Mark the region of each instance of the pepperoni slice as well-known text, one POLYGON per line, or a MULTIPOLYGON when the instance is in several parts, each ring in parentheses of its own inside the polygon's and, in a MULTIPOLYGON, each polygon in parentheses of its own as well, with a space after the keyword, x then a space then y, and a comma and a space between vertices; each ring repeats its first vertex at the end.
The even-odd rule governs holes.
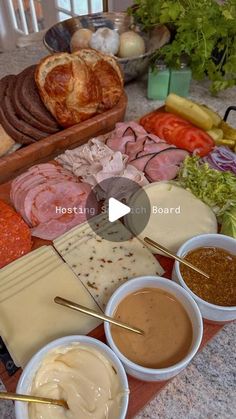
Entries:
POLYGON ((11 207, 4 202, 0 200, 0 268, 17 259, 30 251, 32 246, 31 237, 31 233, 29 228, 20 215, 15 212, 11 207))

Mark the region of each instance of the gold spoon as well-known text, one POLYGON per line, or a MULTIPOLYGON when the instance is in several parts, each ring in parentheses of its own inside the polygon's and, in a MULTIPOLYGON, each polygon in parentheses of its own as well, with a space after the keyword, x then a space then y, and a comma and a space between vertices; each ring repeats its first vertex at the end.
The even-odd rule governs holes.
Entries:
POLYGON ((149 238, 145 236, 144 240, 146 243, 154 247, 160 251, 161 251, 170 257, 187 266, 196 272, 209 279, 209 275, 204 272, 186 260, 182 258, 181 258, 176 255, 172 253, 166 248, 149 238))
POLYGON ((10 400, 34 403, 49 404, 60 406, 66 408, 64 409, 69 409, 68 405, 66 401, 61 399, 58 400, 49 398, 31 396, 27 395, 23 395, 9 392, 0 392, 0 399, 6 400, 10 400))
POLYGON ((110 317, 103 314, 101 314, 91 309, 78 304, 73 302, 57 296, 54 300, 55 302, 56 303, 64 306, 78 311, 83 313, 103 320, 116 325, 123 328, 136 333, 139 334, 143 335, 144 333, 145 332, 141 330, 130 326, 127 324, 120 321, 118 321, 110 317))

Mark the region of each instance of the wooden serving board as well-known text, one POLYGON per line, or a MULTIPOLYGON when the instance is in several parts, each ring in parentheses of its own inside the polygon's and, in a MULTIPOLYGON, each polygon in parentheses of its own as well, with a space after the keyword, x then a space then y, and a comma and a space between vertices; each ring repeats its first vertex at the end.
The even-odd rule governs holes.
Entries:
MULTIPOLYGON (((141 381, 128 376, 130 392, 129 408, 128 409, 127 419, 131 419, 156 395, 167 385, 168 381, 150 383, 141 381)), ((10 377, 5 369, 4 365, 0 363, 0 376, 7 390, 14 392, 21 373, 21 368, 14 375, 10 377)), ((202 343, 200 349, 201 350, 205 345, 224 325, 211 324, 204 322, 204 331, 202 343)), ((155 255, 165 271, 164 277, 171 278, 171 276, 173 265, 173 261, 165 256, 155 255)), ((10 199, 9 194, 11 181, 1 185, 0 186, 0 199, 4 200, 5 202, 10 203, 10 199)), ((89 335, 102 341, 105 342, 105 337, 103 325, 101 325, 93 330, 89 335)), ((37 238, 33 238, 33 250, 43 245, 52 243, 37 238)))
POLYGON ((112 130, 115 126, 116 122, 123 121, 125 115, 127 103, 127 97, 124 91, 117 105, 112 109, 89 119, 88 120, 49 136, 33 144, 23 147, 11 154, 0 158, 0 183, 2 183, 12 179, 32 165, 44 162, 55 157, 67 149, 71 149, 86 143, 91 138, 103 134, 112 130))
MULTIPOLYGON (((11 155, 4 158, 0 159, 0 182, 8 182, 0 185, 0 198, 10 204, 10 199, 9 195, 11 182, 7 180, 12 179, 32 165, 51 160, 66 149, 75 147, 85 143, 90 138, 96 135, 103 134, 112 130, 116 122, 124 118, 127 101, 126 94, 121 99, 117 107, 110 111, 56 134, 18 151, 11 155)), ((167 385, 168 381, 151 383, 140 381, 128 376, 130 392, 130 398, 127 419, 131 419, 155 396, 167 385)), ((0 363, 0 377, 8 391, 15 391, 21 372, 20 368, 14 375, 10 377, 5 369, 4 365, 0 363)), ((224 325, 214 324, 210 324, 204 321, 204 331, 202 343, 199 350, 203 348, 209 340, 215 336, 221 329, 224 325)), ((165 256, 155 255, 165 271, 163 276, 170 279, 173 266, 173 261, 165 256)), ((101 325, 88 334, 91 336, 105 342, 105 337, 103 325, 101 325)), ((52 243, 37 238, 33 238, 33 250, 43 245, 52 243)))

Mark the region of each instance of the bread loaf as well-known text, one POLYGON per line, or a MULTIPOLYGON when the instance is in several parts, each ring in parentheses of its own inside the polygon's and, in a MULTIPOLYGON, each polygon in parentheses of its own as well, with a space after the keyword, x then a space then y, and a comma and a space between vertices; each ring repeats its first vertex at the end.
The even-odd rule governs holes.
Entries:
POLYGON ((35 74, 35 80, 39 90, 40 95, 45 105, 56 119, 61 126, 68 127, 87 119, 91 117, 97 113, 102 97, 100 84, 93 70, 87 65, 83 59, 78 56, 67 53, 58 53, 44 58, 38 65, 35 74))
POLYGON ((114 58, 91 49, 82 49, 73 54, 65 53, 60 53, 49 56, 45 58, 38 64, 35 74, 35 80, 41 97, 45 105, 61 126, 67 127, 83 121, 98 113, 112 108, 118 103, 123 91, 123 77, 119 65, 114 58))
POLYGON ((123 89, 123 78, 122 73, 120 67, 115 58, 92 49, 82 49, 75 52, 74 55, 81 57, 92 69, 96 74, 101 86, 102 97, 101 102, 99 109, 100 112, 113 108, 118 102, 121 96, 123 89))

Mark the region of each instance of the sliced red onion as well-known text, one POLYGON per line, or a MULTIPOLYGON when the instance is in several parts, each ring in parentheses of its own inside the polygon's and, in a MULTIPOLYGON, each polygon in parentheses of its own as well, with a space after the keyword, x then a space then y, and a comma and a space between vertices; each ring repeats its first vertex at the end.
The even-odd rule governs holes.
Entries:
POLYGON ((236 174, 236 154, 228 148, 223 146, 219 146, 221 147, 217 147, 212 151, 205 157, 201 160, 208 163, 211 167, 217 170, 224 171, 231 171, 236 174))

